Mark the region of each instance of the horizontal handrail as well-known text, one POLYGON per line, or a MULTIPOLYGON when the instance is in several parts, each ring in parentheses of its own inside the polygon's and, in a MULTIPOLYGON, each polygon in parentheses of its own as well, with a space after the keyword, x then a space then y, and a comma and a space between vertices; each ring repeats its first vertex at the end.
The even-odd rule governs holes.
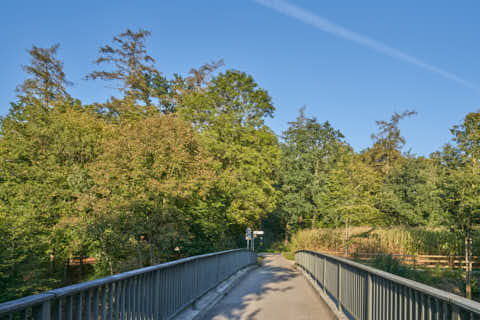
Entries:
POLYGON ((6 314, 10 320, 15 316, 25 319, 34 319, 49 320, 53 314, 56 320, 105 319, 130 319, 127 317, 136 317, 158 319, 167 319, 242 268, 252 264, 256 263, 256 254, 245 249, 235 249, 189 257, 153 266, 128 271, 123 273, 60 288, 0 304, 0 318, 6 314))
POLYGON ((295 257, 296 264, 306 271, 323 289, 336 302, 338 307, 354 319, 414 319, 425 318, 426 314, 431 315, 430 319, 435 315, 437 319, 460 319, 465 312, 467 317, 480 317, 480 303, 459 296, 415 281, 398 276, 346 259, 308 250, 301 250, 296 252, 295 257), (412 317, 407 317, 408 313, 412 317))

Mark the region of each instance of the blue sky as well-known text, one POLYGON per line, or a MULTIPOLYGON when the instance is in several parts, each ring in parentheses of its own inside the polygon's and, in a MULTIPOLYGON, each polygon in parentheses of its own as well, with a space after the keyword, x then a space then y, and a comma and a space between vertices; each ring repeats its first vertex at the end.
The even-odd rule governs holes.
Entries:
MULTIPOLYGON (((144 28, 153 31, 148 46, 160 70, 168 76, 176 72, 183 73, 206 62, 223 58, 227 67, 241 70, 251 74, 272 96, 276 109, 275 117, 267 123, 279 134, 294 120, 300 107, 306 105, 308 114, 322 121, 329 121, 344 133, 348 142, 358 151, 371 145, 370 134, 376 131, 375 120, 388 119, 395 110, 416 109, 419 115, 401 124, 402 133, 407 139, 407 148, 420 155, 426 155, 438 149, 452 138, 448 129, 459 123, 467 113, 480 109, 480 90, 399 58, 390 56, 371 47, 328 32, 252 0, 154 1, 26 1, 3 1, 0 13, 0 115, 5 115, 15 95, 14 89, 25 77, 20 65, 29 63, 26 49, 32 45, 45 46, 60 43, 59 57, 63 60, 68 78, 75 83, 69 91, 84 102, 101 101, 115 93, 100 82, 88 82, 81 80, 93 67, 98 48, 111 40, 112 36, 128 28, 144 28)), ((474 86, 480 87, 480 59, 479 22, 480 2, 472 0, 453 3, 449 1, 322 1, 292 0, 288 2, 310 14, 387 46, 458 77, 474 86)))

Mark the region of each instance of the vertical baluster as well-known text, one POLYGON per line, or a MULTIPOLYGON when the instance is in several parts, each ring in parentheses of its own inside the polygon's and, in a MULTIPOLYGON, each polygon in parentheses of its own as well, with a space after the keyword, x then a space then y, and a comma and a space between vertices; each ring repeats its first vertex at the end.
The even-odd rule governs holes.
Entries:
POLYGON ((143 308, 142 315, 142 319, 148 319, 148 274, 144 274, 142 278, 142 282, 143 302, 142 306, 143 308))
POLYGON ((133 300, 133 289, 132 291, 133 278, 129 278, 128 280, 127 287, 127 293, 126 298, 127 300, 126 320, 132 320, 133 300))
POLYGON ((125 312, 126 308, 126 286, 127 280, 122 280, 124 281, 121 281, 120 300, 120 314, 118 318, 120 320, 126 320, 125 312))
POLYGON ((432 306, 431 299, 428 295, 427 298, 427 318, 428 320, 432 320, 432 306))
POLYGON ((114 285, 115 289, 115 297, 114 301, 115 311, 114 319, 117 320, 121 319, 120 318, 120 294, 121 292, 120 287, 122 282, 118 281, 117 283, 116 281, 114 285))
MULTIPOLYGON (((55 313, 55 320, 62 320, 62 299, 61 297, 57 299, 57 301, 55 313)), ((24 320, 27 320, 27 309, 25 309, 25 316, 24 320)))
MULTIPOLYGON (((154 307, 153 308, 153 320, 160 320, 160 282, 160 270, 158 270, 154 272, 154 291, 153 296, 154 294, 153 303, 154 307)), ((193 262, 196 263, 196 260, 193 262)), ((194 275, 195 277, 195 273, 194 271, 194 275)))
POLYGON ((460 312, 457 306, 453 305, 452 306, 452 320, 461 320, 460 313, 460 312))
POLYGON ((99 316, 99 287, 96 287, 94 290, 94 295, 93 312, 94 310, 93 318, 94 320, 98 320, 99 316))
POLYGON ((108 320, 113 320, 114 301, 113 297, 114 291, 113 293, 114 288, 114 284, 112 283, 111 282, 108 286, 108 296, 109 294, 108 301, 108 320))
POLYGON ((397 285, 393 282, 392 281, 393 299, 393 306, 392 304, 393 312, 393 318, 394 320, 398 320, 398 300, 397 289, 397 285))
POLYGON ((73 309, 72 296, 67 296, 66 301, 66 320, 72 320, 73 316, 73 309))
POLYGON ((149 320, 153 320, 154 319, 153 315, 154 315, 154 291, 154 272, 150 272, 149 275, 148 287, 149 291, 149 298, 148 302, 149 306, 148 310, 149 314, 149 320))
POLYGON ((83 294, 81 291, 77 296, 76 313, 77 314, 76 319, 78 320, 82 320, 82 310, 83 312, 82 306, 82 302, 83 294))
POLYGON ((107 320, 107 291, 107 285, 105 285, 101 287, 101 320, 107 320))
POLYGON ((323 290, 326 294, 326 258, 324 255, 323 260, 323 273, 322 282, 323 290))
POLYGON ((420 311, 420 300, 418 292, 415 290, 414 291, 415 310, 414 311, 415 315, 415 319, 419 319, 420 311))
POLYGON ((420 298, 421 310, 421 320, 425 320, 426 314, 426 303, 425 298, 426 298, 424 294, 423 293, 419 293, 420 298))
POLYGON ((86 308, 86 320, 91 320, 91 305, 92 295, 92 291, 93 290, 89 289, 86 294, 85 302, 86 308))
POLYGON ((149 318, 150 320, 154 320, 154 300, 155 296, 154 287, 154 272, 150 272, 152 273, 149 273, 149 280, 148 284, 149 292, 149 318))
POLYGON ((341 276, 342 267, 340 262, 337 262, 338 273, 337 274, 337 299, 338 305, 337 307, 340 312, 342 312, 342 308, 341 293, 341 285, 342 281, 341 276))
POLYGON ((409 289, 409 320, 413 320, 414 318, 414 293, 413 289, 409 289))
POLYGON ((140 275, 138 280, 139 282, 139 294, 140 298, 139 303, 139 315, 138 319, 142 320, 145 319, 145 305, 146 301, 145 296, 145 275, 143 274, 141 275, 140 275))
POLYGON ((138 320, 140 319, 139 315, 140 305, 140 286, 139 288, 140 277, 138 276, 136 278, 135 276, 135 281, 134 285, 135 287, 134 300, 133 320, 138 320))

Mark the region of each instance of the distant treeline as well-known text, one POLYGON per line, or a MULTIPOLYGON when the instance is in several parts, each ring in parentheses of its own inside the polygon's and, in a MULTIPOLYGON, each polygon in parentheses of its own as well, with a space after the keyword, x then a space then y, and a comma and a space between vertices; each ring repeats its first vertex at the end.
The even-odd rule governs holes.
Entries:
POLYGON ((82 278, 111 274, 190 255, 240 246, 245 227, 261 228, 285 239, 301 228, 367 225, 442 226, 468 243, 478 213, 480 183, 477 172, 480 149, 480 113, 469 113, 463 123, 452 129, 454 142, 427 158, 401 152, 405 141, 398 128, 399 120, 415 115, 414 111, 395 113, 389 121, 377 121, 379 131, 373 135, 373 146, 357 154, 348 144, 341 133, 329 124, 306 116, 303 109, 279 139, 264 121, 276 111, 267 91, 259 87, 251 75, 235 70, 224 70, 222 61, 208 63, 187 73, 167 78, 160 72, 145 46, 150 32, 128 30, 112 38, 112 42, 100 48, 94 70, 85 76, 87 81, 104 80, 119 91, 106 101, 87 104, 68 93, 69 81, 63 70, 63 62, 57 57, 58 45, 47 48, 33 46, 29 51, 31 61, 24 68, 28 78, 17 87, 17 96, 0 126, 0 302, 77 281, 78 275, 69 275, 71 259, 95 258, 94 270, 82 278))

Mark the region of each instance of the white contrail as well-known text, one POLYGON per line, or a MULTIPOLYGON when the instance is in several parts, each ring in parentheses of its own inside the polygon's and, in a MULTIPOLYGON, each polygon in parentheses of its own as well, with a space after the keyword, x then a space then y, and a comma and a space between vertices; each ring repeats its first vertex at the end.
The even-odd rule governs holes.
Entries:
POLYGON ((254 2, 277 11, 283 14, 294 18, 304 23, 309 24, 319 29, 350 41, 355 42, 387 55, 417 66, 432 72, 470 88, 480 91, 479 86, 460 77, 454 74, 409 55, 399 50, 361 34, 357 33, 335 24, 326 19, 316 15, 309 11, 289 3, 283 0, 253 0, 254 2))

